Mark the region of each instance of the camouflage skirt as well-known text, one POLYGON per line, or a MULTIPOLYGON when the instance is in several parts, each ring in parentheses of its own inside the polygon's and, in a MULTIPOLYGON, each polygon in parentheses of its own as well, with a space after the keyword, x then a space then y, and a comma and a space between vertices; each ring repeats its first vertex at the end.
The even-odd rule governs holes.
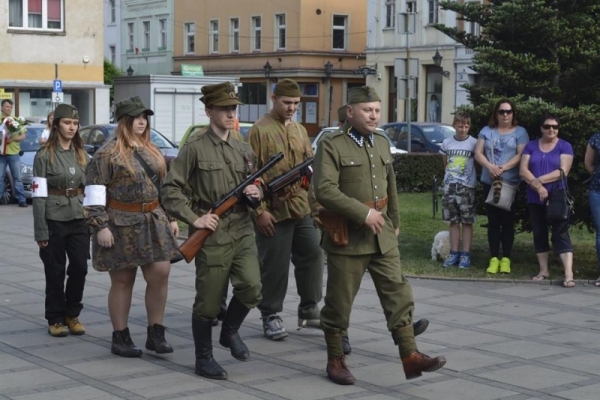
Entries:
POLYGON ((167 261, 180 256, 178 249, 178 243, 170 228, 170 224, 166 215, 162 208, 158 207, 154 211, 146 213, 135 213, 137 218, 123 218, 123 212, 116 211, 109 209, 109 226, 114 238, 114 245, 110 248, 104 248, 98 245, 96 232, 93 236, 92 247, 92 260, 93 268, 98 271, 114 271, 141 266, 155 262, 167 261))

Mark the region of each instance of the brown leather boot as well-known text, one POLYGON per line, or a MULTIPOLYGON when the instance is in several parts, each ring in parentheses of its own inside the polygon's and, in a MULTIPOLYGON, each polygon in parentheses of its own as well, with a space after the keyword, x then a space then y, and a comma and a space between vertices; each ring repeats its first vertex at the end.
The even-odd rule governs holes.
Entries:
POLYGON ((337 384, 342 385, 351 385, 355 383, 355 378, 349 370, 346 364, 346 356, 337 356, 339 357, 330 358, 328 361, 326 370, 328 376, 331 381, 337 384))
POLYGON ((401 358, 405 374, 407 380, 413 379, 421 376, 423 372, 432 372, 437 370, 444 366, 446 362, 445 357, 441 356, 432 358, 416 350, 414 350, 407 355, 401 358))

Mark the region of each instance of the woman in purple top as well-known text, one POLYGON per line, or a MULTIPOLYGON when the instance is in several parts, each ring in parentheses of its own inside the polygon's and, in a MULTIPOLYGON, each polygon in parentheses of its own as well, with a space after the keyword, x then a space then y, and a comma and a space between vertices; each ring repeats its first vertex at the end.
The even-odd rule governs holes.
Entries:
MULTIPOLYGON (((548 224, 546 216, 546 203, 552 190, 565 188, 561 178, 560 168, 564 171, 566 177, 569 173, 573 160, 573 152, 571 144, 558 138, 559 120, 555 115, 546 115, 542 121, 541 128, 542 135, 540 139, 530 141, 524 148, 520 166, 520 176, 528 183, 527 194, 527 200, 533 233, 534 245, 540 268, 539 273, 533 280, 543 280, 549 278, 548 261, 550 249, 548 238, 548 224)), ((559 255, 564 268, 565 278, 563 287, 575 287, 572 268, 573 262, 573 249, 568 231, 565 226, 566 222, 551 222, 552 232, 552 242, 555 253, 559 255)))

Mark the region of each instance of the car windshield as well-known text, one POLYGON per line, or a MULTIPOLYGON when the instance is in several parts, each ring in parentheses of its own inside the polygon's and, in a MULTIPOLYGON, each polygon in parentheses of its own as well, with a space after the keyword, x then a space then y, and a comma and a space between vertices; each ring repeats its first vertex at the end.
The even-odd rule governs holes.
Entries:
MULTIPOLYGON (((151 128, 150 133, 150 139, 153 144, 162 149, 166 149, 177 148, 161 134, 157 131, 151 128)), ((108 134, 109 138, 114 137, 116 125, 109 125, 111 126, 106 126, 106 130, 108 134)))
POLYGON ((439 125, 423 125, 421 127, 428 140, 433 143, 441 143, 447 138, 453 137, 456 133, 455 129, 449 126, 439 125))
POLYGON ((27 126, 26 136, 24 140, 20 142, 20 146, 22 151, 30 152, 34 152, 40 149, 41 144, 40 141, 44 127, 35 127, 27 126))

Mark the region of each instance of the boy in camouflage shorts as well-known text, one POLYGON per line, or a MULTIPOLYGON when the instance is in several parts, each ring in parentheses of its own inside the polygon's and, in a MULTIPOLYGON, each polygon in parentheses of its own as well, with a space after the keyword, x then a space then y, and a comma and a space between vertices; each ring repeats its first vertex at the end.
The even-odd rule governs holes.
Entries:
POLYGON ((473 224, 475 220, 475 197, 476 175, 474 160, 474 151, 477 140, 468 134, 470 126, 470 118, 467 114, 458 113, 454 115, 453 126, 457 132, 455 136, 444 140, 440 152, 442 154, 445 171, 442 202, 442 219, 450 223, 449 227, 451 251, 443 265, 445 267, 459 266, 459 268, 470 268, 471 262, 470 250, 473 232, 473 224), (462 239, 462 252, 459 252, 459 245, 462 239), (460 228, 462 223, 462 238, 460 228))

